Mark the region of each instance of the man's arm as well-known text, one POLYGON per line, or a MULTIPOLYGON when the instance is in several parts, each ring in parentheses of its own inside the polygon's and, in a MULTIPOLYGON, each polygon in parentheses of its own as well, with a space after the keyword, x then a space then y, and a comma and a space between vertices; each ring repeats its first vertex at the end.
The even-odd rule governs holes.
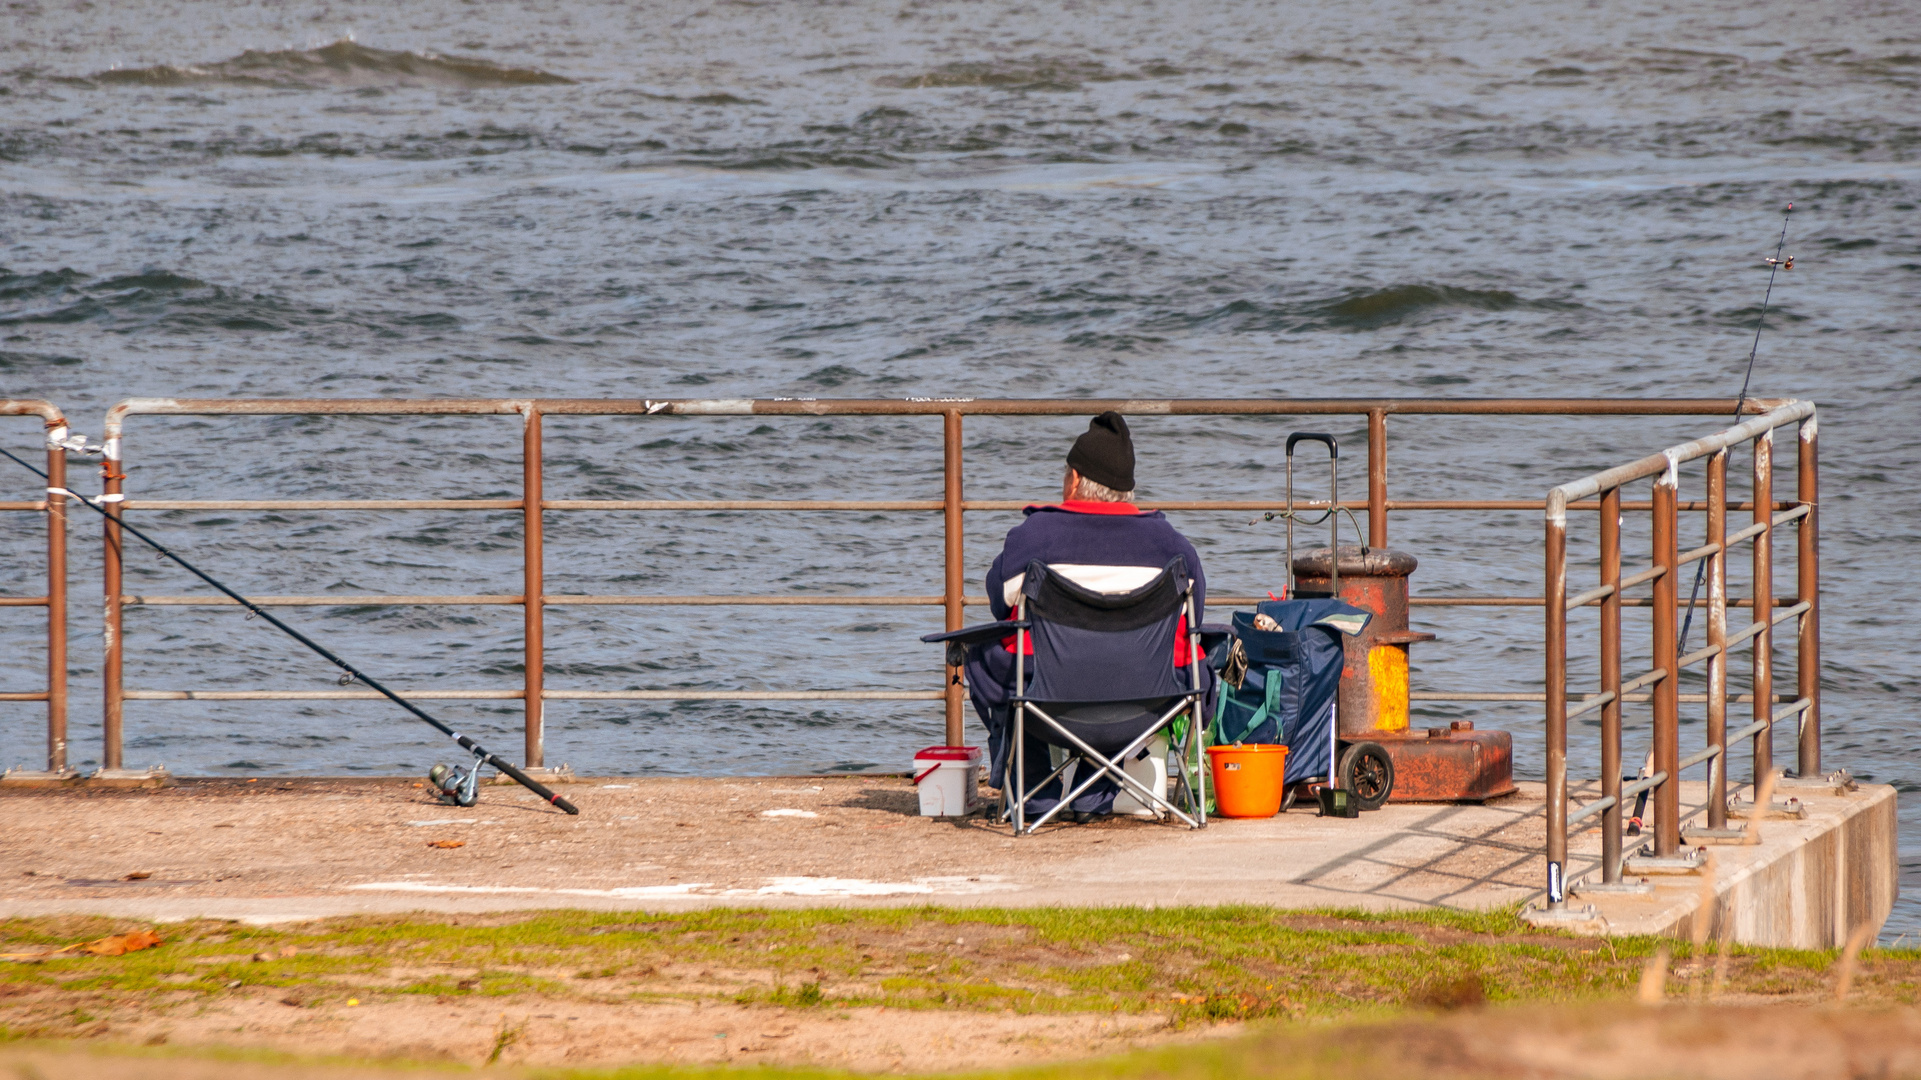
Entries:
POLYGON ((1200 559, 1191 542, 1182 535, 1181 540, 1184 549, 1183 554, 1188 564, 1193 581, 1196 616, 1198 622, 1205 622, 1206 581, 1200 559))
POLYGON ((985 585, 994 619, 998 621, 1010 618, 1011 608, 1005 601, 1003 596, 1005 581, 1002 565, 1002 554, 997 554, 987 575, 985 585))

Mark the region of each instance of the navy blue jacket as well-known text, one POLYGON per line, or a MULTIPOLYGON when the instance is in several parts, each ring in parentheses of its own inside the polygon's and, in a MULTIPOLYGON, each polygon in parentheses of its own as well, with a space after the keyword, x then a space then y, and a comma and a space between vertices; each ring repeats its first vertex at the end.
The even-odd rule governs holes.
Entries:
POLYGON ((985 581, 994 618, 1009 619, 1012 606, 1006 597, 1010 580, 1023 577, 1028 562, 1038 560, 1053 566, 1068 565, 1067 575, 1094 589, 1109 584, 1111 592, 1145 583, 1138 568, 1158 571, 1176 556, 1182 556, 1193 579, 1197 614, 1204 621, 1205 581, 1197 551, 1159 511, 1143 512, 1125 503, 1095 503, 1074 501, 1063 505, 1031 506, 1023 510, 1027 518, 1007 534, 1002 553, 995 559, 985 581))

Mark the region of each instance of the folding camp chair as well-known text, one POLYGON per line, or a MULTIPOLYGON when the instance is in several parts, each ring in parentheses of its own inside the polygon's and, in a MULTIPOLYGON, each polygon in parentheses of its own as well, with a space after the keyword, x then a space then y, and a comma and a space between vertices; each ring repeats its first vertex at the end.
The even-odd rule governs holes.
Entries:
POLYGON ((1106 775, 1147 808, 1200 829, 1206 822, 1201 746, 1205 726, 1201 639, 1186 561, 1176 557, 1147 583, 1125 592, 1102 592, 1081 585, 1039 561, 1027 564, 1013 619, 922 638, 962 647, 1011 635, 1014 639, 1013 741, 1001 782, 1006 811, 1017 835, 1034 833, 1106 775), (1074 788, 1032 822, 1026 819, 1025 737, 1030 716, 1040 741, 1067 750, 1066 759, 1035 787, 1045 788, 1079 761, 1074 788), (1193 759, 1193 767, 1168 770, 1186 810, 1126 772, 1125 762, 1164 731, 1170 739, 1170 755, 1193 759), (1184 669, 1173 666, 1174 644, 1184 616, 1189 660, 1184 669))

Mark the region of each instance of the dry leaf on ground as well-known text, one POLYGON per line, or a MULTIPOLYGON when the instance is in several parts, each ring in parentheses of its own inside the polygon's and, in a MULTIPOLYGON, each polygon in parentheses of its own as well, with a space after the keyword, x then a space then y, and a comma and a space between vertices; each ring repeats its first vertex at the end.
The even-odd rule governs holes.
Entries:
POLYGON ((464 841, 444 839, 428 841, 427 846, 434 848, 447 849, 458 848, 464 846, 464 841))
POLYGON ((19 962, 34 962, 62 956, 85 954, 99 956, 117 956, 163 944, 164 938, 148 930, 137 930, 126 933, 75 944, 52 950, 0 954, 0 959, 19 962))

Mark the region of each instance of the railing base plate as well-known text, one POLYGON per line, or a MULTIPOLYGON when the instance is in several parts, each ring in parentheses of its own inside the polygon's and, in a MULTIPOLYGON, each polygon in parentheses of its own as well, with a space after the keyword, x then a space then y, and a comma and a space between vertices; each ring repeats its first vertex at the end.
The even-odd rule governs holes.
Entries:
POLYGON ((42 771, 19 769, 9 769, 0 775, 0 787, 34 788, 68 786, 78 782, 81 775, 76 769, 68 768, 56 771, 42 771))
POLYGON ((1642 880, 1625 880, 1617 882, 1583 882, 1573 886, 1573 892, 1577 895, 1651 895, 1655 889, 1650 881, 1642 880))
POLYGON ((1705 866, 1705 856, 1699 849, 1686 851, 1673 857, 1639 856, 1631 857, 1625 861, 1624 870, 1629 875, 1680 874, 1694 874, 1705 866))
POLYGON ((1778 777, 1776 781, 1776 788, 1816 789, 1829 787, 1839 793, 1858 789, 1858 784, 1849 770, 1840 769, 1821 775, 1804 777, 1789 775, 1778 777))
POLYGON ((85 785, 91 787, 124 788, 159 788, 172 786, 174 782, 171 774, 163 765, 147 769, 98 769, 86 778, 85 785))
MULTIPOLYGON (((1764 819, 1790 820, 1801 820, 1806 818, 1807 810, 1798 798, 1791 797, 1785 800, 1771 800, 1763 812, 1764 819)), ((1754 803, 1735 799, 1729 803, 1729 817, 1750 818, 1755 810, 1754 803)))
POLYGON ((1519 915, 1522 920, 1530 925, 1548 928, 1570 929, 1581 928, 1603 928, 1605 921, 1593 905, 1569 905, 1560 909, 1548 908, 1537 902, 1528 905, 1519 915))
POLYGON ((1703 827, 1687 827, 1682 830, 1682 838, 1684 842, 1718 844, 1744 844, 1750 839, 1744 826, 1735 825, 1730 827, 1718 829, 1703 827))

